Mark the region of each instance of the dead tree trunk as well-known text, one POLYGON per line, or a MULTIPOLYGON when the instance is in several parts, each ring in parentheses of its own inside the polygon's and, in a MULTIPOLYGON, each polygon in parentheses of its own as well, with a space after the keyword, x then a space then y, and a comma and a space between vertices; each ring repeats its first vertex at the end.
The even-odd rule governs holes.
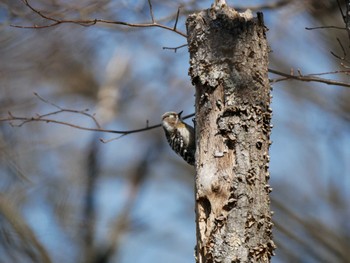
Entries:
POLYGON ((272 240, 272 227, 269 194, 271 189, 268 183, 269 152, 271 126, 270 89, 267 72, 268 66, 268 48, 265 34, 266 30, 261 12, 255 19, 250 12, 239 13, 225 5, 221 8, 215 7, 190 16, 187 21, 188 40, 190 55, 190 66, 189 73, 196 88, 196 135, 197 141, 196 164, 196 207, 197 237, 196 260, 201 263, 218 262, 269 262, 275 246, 272 240))

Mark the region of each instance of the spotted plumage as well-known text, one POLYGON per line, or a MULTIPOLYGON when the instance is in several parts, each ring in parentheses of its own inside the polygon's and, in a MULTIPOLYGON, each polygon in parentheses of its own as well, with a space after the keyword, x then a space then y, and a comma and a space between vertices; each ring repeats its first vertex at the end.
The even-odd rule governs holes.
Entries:
POLYGON ((195 135, 194 128, 182 121, 181 116, 182 112, 178 114, 175 112, 167 112, 162 115, 162 125, 165 132, 166 137, 171 148, 187 162, 191 165, 194 165, 195 161, 195 135))

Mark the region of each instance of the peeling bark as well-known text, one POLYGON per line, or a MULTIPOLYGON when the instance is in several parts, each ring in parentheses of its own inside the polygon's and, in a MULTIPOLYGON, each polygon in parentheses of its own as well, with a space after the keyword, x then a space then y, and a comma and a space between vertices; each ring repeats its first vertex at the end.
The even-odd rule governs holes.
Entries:
POLYGON ((269 262, 275 246, 272 240, 272 227, 269 194, 271 189, 268 183, 269 152, 271 126, 270 89, 268 78, 268 48, 265 34, 266 30, 261 12, 254 19, 249 11, 241 14, 225 5, 219 8, 215 7, 190 16, 187 21, 188 40, 190 56, 190 66, 189 73, 196 88, 196 137, 197 141, 196 164, 196 210, 197 234, 196 261, 201 263, 220 262, 269 262))

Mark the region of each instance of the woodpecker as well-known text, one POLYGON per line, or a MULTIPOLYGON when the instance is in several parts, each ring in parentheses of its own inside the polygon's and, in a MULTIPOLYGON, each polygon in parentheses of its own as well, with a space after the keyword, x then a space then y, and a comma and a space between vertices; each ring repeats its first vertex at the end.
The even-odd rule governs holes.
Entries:
POLYGON ((194 165, 195 161, 195 153, 196 149, 195 136, 195 132, 194 128, 184 122, 181 118, 182 110, 179 114, 175 112, 167 112, 162 115, 162 125, 165 132, 166 137, 171 148, 187 162, 191 165, 194 165))

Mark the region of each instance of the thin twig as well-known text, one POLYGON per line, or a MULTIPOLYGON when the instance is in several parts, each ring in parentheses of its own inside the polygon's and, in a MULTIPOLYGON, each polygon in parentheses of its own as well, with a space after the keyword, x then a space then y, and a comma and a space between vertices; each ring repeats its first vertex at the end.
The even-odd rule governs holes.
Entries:
POLYGON ((123 135, 120 135, 116 137, 106 140, 102 138, 98 139, 103 143, 109 143, 109 142, 117 140, 125 136, 125 134, 121 134, 123 135))
POLYGON ((331 26, 321 26, 317 27, 305 27, 306 30, 310 30, 323 29, 335 29, 346 30, 346 28, 345 27, 331 26))
POLYGON ((187 44, 183 44, 183 45, 176 47, 163 47, 163 50, 174 50, 175 54, 176 53, 178 49, 182 48, 187 46, 187 44))
POLYGON ((48 114, 37 115, 36 118, 40 118, 47 117, 53 115, 59 114, 60 113, 67 112, 76 114, 80 114, 88 117, 93 120, 93 121, 98 128, 101 128, 100 124, 98 122, 94 116, 88 113, 89 109, 82 110, 78 110, 66 109, 59 106, 45 99, 38 94, 39 93, 34 92, 34 94, 37 98, 45 103, 54 107, 58 109, 58 111, 47 113, 48 114))
MULTIPOLYGON (((120 134, 125 135, 142 132, 154 129, 162 126, 160 125, 162 124, 158 124, 150 126, 143 128, 131 130, 114 130, 98 128, 94 128, 86 127, 66 122, 53 119, 44 118, 40 115, 33 117, 21 117, 13 115, 11 112, 8 112, 8 117, 6 117, 0 118, 0 122, 10 122, 11 126, 21 127, 23 125, 29 122, 33 122, 35 121, 39 122, 52 123, 63 125, 82 130, 97 132, 108 133, 120 134), (14 121, 22 121, 21 123, 16 125, 11 122, 14 121)), ((192 113, 182 118, 186 119, 194 116, 196 114, 192 113)), ((76 113, 80 113, 78 112, 73 112, 76 113)))
POLYGON ((111 130, 98 128, 94 128, 86 127, 66 122, 53 119, 43 118, 40 117, 42 116, 32 117, 24 117, 14 116, 10 111, 8 117, 0 118, 0 122, 7 121, 23 121, 19 124, 15 125, 11 123, 12 126, 20 127, 29 122, 31 122, 35 121, 40 122, 53 123, 71 127, 82 130, 90 131, 99 132, 109 133, 124 134, 124 135, 129 134, 141 132, 153 129, 161 126, 161 124, 159 124, 140 129, 123 131, 119 130, 111 130))
POLYGON ((334 51, 330 51, 331 54, 336 58, 340 60, 345 60, 345 57, 341 57, 333 52, 334 51))
POLYGON ((56 108, 60 110, 61 110, 63 109, 59 106, 45 99, 38 94, 39 93, 34 92, 33 94, 40 100, 47 104, 51 105, 56 108))
POLYGON ((338 38, 337 37, 337 42, 338 42, 343 52, 343 56, 346 57, 346 52, 344 47, 340 39, 338 38))
POLYGON ((338 1, 340 0, 337 0, 338 7, 344 22, 346 23, 345 19, 346 19, 345 13, 344 15, 340 2, 338 1))
POLYGON ((187 36, 186 34, 182 32, 177 30, 173 30, 173 28, 166 26, 162 24, 154 23, 138 23, 140 24, 134 23, 130 23, 119 21, 114 21, 99 19, 94 19, 92 20, 59 20, 56 22, 48 25, 40 26, 36 25, 32 26, 28 26, 10 25, 10 26, 23 29, 40 29, 52 27, 57 26, 57 25, 66 23, 69 24, 77 24, 83 26, 91 26, 96 24, 99 23, 111 24, 120 25, 138 28, 155 27, 157 27, 172 31, 186 38, 187 36))
POLYGON ((175 23, 173 28, 174 32, 176 30, 179 17, 180 12, 180 8, 178 8, 178 11, 177 11, 175 23))
POLYGON ((339 71, 324 72, 320 73, 316 73, 308 74, 310 76, 314 76, 327 75, 334 74, 338 74, 342 73, 349 74, 350 72, 349 70, 337 70, 339 71))
POLYGON ((342 50, 343 54, 343 56, 342 57, 336 54, 332 51, 329 52, 335 57, 340 60, 342 60, 346 62, 349 62, 346 59, 347 54, 346 53, 345 49, 341 42, 339 38, 337 38, 337 40, 342 50))
POLYGON ((317 82, 324 83, 329 85, 333 85, 346 87, 350 88, 350 83, 346 83, 344 82, 317 77, 313 75, 301 75, 301 73, 298 74, 300 75, 294 75, 285 73, 272 69, 268 69, 269 72, 275 74, 285 77, 285 78, 270 80, 273 82, 277 82, 289 79, 291 79, 309 82, 317 82))
MULTIPOLYGON (((29 4, 28 0, 22 0, 25 5, 41 17, 45 19, 54 22, 47 25, 36 25, 30 26, 14 25, 10 25, 10 26, 23 29, 42 29, 56 26, 62 24, 76 24, 87 27, 90 26, 95 25, 99 23, 106 24, 111 24, 132 27, 137 28, 156 27, 171 31, 176 33, 186 38, 188 38, 186 34, 178 30, 173 28, 156 22, 148 23, 130 23, 122 21, 117 21, 101 19, 79 20, 62 20, 50 17, 44 14, 40 11, 36 9, 29 4)), ((151 15, 153 17, 153 10, 151 15)), ((151 18, 154 19, 154 17, 151 18)))
POLYGON ((153 25, 155 22, 154 15, 153 11, 152 4, 151 0, 148 0, 149 7, 150 11, 151 18, 153 25))

